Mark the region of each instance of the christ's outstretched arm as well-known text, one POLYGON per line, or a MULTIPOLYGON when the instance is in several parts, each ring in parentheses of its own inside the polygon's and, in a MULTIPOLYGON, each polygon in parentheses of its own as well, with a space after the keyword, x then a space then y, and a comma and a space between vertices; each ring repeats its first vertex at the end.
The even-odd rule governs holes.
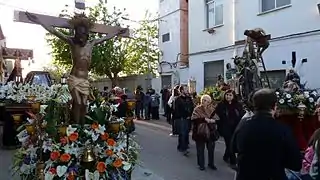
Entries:
POLYGON ((56 36, 60 39, 70 44, 72 43, 72 42, 71 38, 70 38, 64 34, 60 32, 50 25, 45 24, 45 23, 40 21, 38 17, 34 14, 27 12, 26 11, 26 16, 27 16, 29 20, 40 25, 50 33, 56 36))
POLYGON ((111 33, 106 34, 104 37, 97 39, 93 40, 91 43, 91 44, 96 45, 104 42, 105 41, 110 39, 121 34, 122 34, 126 33, 128 29, 119 29, 118 31, 111 33))

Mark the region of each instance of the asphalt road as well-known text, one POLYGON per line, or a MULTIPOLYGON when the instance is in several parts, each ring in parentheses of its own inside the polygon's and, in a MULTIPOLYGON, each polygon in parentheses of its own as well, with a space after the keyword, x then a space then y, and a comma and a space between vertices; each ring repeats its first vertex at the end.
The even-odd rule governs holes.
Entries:
MULTIPOLYGON (((133 180, 211 180, 215 179, 220 180, 233 180, 234 172, 226 165, 222 159, 224 148, 224 142, 217 142, 215 154, 215 163, 219 170, 215 171, 208 169, 201 171, 199 170, 196 163, 195 144, 191 142, 190 153, 189 157, 182 156, 176 149, 177 137, 169 137, 170 129, 165 123, 159 122, 150 122, 138 121, 136 124, 136 131, 134 135, 142 147, 140 157, 141 162, 139 166, 137 166, 133 174, 133 180)), ((12 156, 14 151, 0 150, 0 180, 12 180, 16 179, 11 177, 9 169, 12 163, 12 156)))
MULTIPOLYGON (((163 123, 155 122, 136 121, 137 126, 135 134, 136 137, 142 147, 141 154, 141 158, 140 156, 142 166, 153 172, 155 174, 165 180, 210 180, 214 179, 221 180, 233 180, 234 176, 234 171, 230 169, 222 159, 223 154, 224 150, 224 143, 218 140, 215 153, 215 161, 218 171, 214 171, 210 169, 206 169, 205 171, 200 171, 197 166, 196 159, 196 155, 195 144, 191 140, 190 154, 188 158, 180 154, 176 149, 177 141, 177 137, 169 137, 170 128, 163 123)), ((151 177, 150 180, 154 180, 151 177)))

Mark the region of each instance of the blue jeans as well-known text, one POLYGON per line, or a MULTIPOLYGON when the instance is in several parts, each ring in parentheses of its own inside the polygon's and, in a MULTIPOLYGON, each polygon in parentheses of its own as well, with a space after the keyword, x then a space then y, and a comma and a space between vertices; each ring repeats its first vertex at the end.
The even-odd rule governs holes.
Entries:
POLYGON ((177 148, 178 150, 183 152, 187 150, 188 149, 189 141, 189 120, 188 120, 184 118, 180 118, 175 120, 176 122, 178 133, 179 134, 178 141, 178 146, 177 148))
POLYGON ((146 119, 150 119, 150 112, 149 105, 144 105, 144 118, 146 119))

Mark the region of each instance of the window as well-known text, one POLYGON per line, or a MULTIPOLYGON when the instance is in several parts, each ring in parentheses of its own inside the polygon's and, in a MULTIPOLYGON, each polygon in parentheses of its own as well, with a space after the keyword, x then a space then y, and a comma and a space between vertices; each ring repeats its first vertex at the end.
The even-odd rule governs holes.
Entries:
POLYGON ((219 61, 215 61, 205 62, 204 65, 204 87, 206 87, 215 86, 217 82, 219 74, 220 75, 224 75, 224 60, 217 60, 219 61))
POLYGON ((207 28, 210 28, 224 24, 223 23, 223 3, 222 5, 221 0, 206 0, 206 6, 207 24, 207 28))
POLYGON ((167 34, 163 34, 162 37, 162 42, 165 42, 170 41, 170 33, 165 33, 167 34))
MULTIPOLYGON (((275 70, 271 71, 267 71, 268 78, 270 82, 271 88, 281 88, 283 85, 286 75, 286 71, 284 70, 275 70)), ((265 74, 264 70, 263 72, 262 70, 261 75, 262 81, 266 88, 267 85, 267 82, 265 74)))
POLYGON ((291 4, 291 0, 261 0, 261 12, 264 12, 272 10, 278 8, 288 5, 289 5, 291 4))

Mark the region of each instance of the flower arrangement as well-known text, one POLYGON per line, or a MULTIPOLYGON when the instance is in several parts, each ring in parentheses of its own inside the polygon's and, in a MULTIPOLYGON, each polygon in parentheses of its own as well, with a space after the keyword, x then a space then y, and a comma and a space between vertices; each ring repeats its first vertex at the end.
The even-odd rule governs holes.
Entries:
MULTIPOLYGON (((27 180, 35 179, 38 175, 38 168, 39 162, 44 164, 42 170, 45 180, 69 180, 73 179, 98 180, 102 179, 109 180, 130 179, 130 175, 137 161, 139 146, 128 134, 125 130, 124 120, 112 117, 112 113, 118 109, 116 105, 111 106, 105 103, 91 106, 89 109, 90 112, 87 119, 93 123, 82 126, 76 125, 58 126, 56 135, 48 134, 45 130, 41 148, 34 140, 35 133, 26 128, 18 134, 18 139, 22 144, 22 148, 18 150, 15 156, 13 170, 22 177, 27 180), (110 123, 120 123, 120 131, 110 131, 110 123)), ((38 120, 30 120, 31 123, 38 120)))
POLYGON ((214 101, 221 101, 223 98, 224 91, 222 90, 221 89, 221 88, 214 86, 213 87, 209 87, 204 89, 200 94, 201 95, 207 94, 211 96, 212 97, 214 101))
POLYGON ((317 99, 319 98, 319 94, 315 91, 313 90, 293 91, 287 91, 280 89, 276 91, 276 92, 278 99, 278 107, 282 110, 288 111, 292 113, 297 113, 300 111, 298 107, 303 106, 304 111, 305 109, 306 114, 312 115, 315 113, 317 104, 316 103, 317 99))
POLYGON ((61 101, 61 103, 64 103, 70 100, 71 98, 67 85, 56 84, 49 87, 49 86, 33 84, 24 84, 20 83, 18 84, 14 82, 9 82, 5 85, 1 85, 0 88, 0 99, 4 99, 13 101, 19 103, 26 101, 28 97, 33 96, 37 98, 35 100, 39 102, 44 103, 52 99, 54 99, 58 101, 61 101))

